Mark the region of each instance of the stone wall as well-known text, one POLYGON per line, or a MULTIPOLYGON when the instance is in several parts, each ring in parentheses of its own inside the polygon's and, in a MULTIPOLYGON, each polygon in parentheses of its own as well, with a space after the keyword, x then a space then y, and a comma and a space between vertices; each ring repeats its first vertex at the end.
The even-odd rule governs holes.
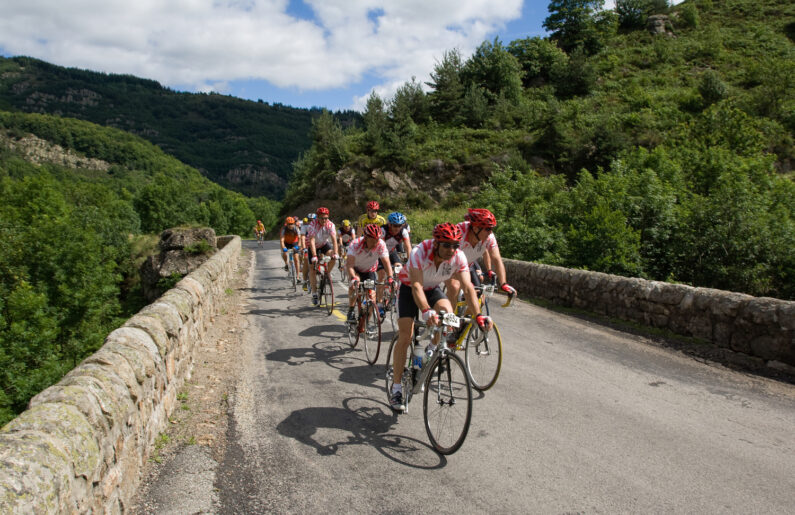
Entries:
POLYGON ((223 249, 154 302, 147 306, 108 336, 103 346, 53 386, 31 399, 29 409, 0 430, 0 513, 121 513, 135 493, 144 467, 158 434, 163 431, 176 404, 177 393, 191 373, 194 346, 203 338, 232 278, 241 250, 241 238, 224 239, 223 249))
POLYGON ((505 259, 506 272, 510 283, 523 295, 546 300, 559 305, 581 309, 607 316, 640 323, 709 341, 718 347, 746 355, 762 364, 791 371, 795 364, 795 302, 718 290, 632 278, 505 259))

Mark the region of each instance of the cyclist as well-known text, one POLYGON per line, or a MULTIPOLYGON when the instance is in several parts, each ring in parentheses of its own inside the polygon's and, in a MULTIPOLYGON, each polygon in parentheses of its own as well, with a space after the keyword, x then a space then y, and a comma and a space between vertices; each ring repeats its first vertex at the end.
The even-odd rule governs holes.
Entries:
POLYGON ((257 220, 256 225, 255 223, 254 229, 255 239, 260 240, 264 238, 265 229, 264 225, 261 220, 257 220))
POLYGON ((360 232, 368 224, 375 224, 382 229, 386 222, 385 218, 379 215, 380 206, 377 201, 369 201, 366 205, 366 212, 360 216, 357 222, 360 232))
MULTIPOLYGON (((487 209, 469 209, 465 221, 457 224, 463 235, 461 247, 461 251, 465 254, 470 266, 470 280, 476 286, 480 286, 483 274, 477 260, 482 257, 487 271, 485 277, 490 281, 496 276, 501 290, 509 294, 515 294, 516 290, 507 283, 505 269, 493 231, 497 224, 495 216, 487 209), (496 270, 496 274, 492 269, 492 264, 496 270)), ((452 304, 456 302, 460 288, 458 281, 450 278, 446 283, 448 298, 452 304)))
POLYGON ((287 255, 289 251, 289 248, 293 248, 296 252, 293 257, 297 272, 298 268, 298 252, 300 248, 300 232, 296 224, 295 218, 291 217, 287 217, 283 226, 280 231, 280 245, 282 248, 282 256, 284 263, 284 270, 288 271, 287 255))
MULTIPOLYGON (((404 250, 407 252, 411 250, 411 245, 408 232, 406 228, 406 216, 399 212, 392 212, 387 219, 388 223, 384 235, 384 239, 389 255, 390 262, 393 266, 398 263, 402 263, 398 253, 404 250)), ((383 282, 386 273, 382 264, 378 264, 378 277, 379 281, 383 282)), ((380 302, 378 306, 380 315, 383 316, 384 306, 380 302)), ((378 294, 379 299, 383 298, 383 287, 379 287, 378 294)))
POLYGON ((300 245, 302 249, 303 258, 302 259, 302 275, 303 281, 302 286, 304 291, 307 291, 308 287, 309 261, 308 263, 308 241, 307 234, 311 223, 316 217, 315 213, 309 213, 304 219, 300 235, 300 245))
POLYGON ((356 237, 356 231, 351 224, 350 220, 346 219, 342 221, 342 224, 337 233, 337 235, 339 246, 342 251, 343 257, 349 245, 356 237))
POLYGON ((400 288, 398 294, 398 340, 393 354, 394 376, 390 405, 394 411, 405 411, 401 382, 406 360, 406 354, 413 332, 415 317, 420 316, 421 320, 431 325, 438 325, 438 311, 443 310, 449 313, 453 312, 452 305, 438 286, 451 277, 456 279, 464 291, 469 308, 475 316, 478 325, 487 330, 491 329, 492 323, 490 318, 481 314, 476 295, 468 274, 468 263, 466 257, 459 248, 462 233, 459 227, 450 223, 443 223, 436 226, 433 231, 433 238, 423 241, 411 250, 408 262, 399 274, 400 288))
MULTIPOLYGON (((383 266, 390 287, 393 283, 393 274, 386 245, 381 238, 381 230, 376 224, 367 224, 364 229, 364 234, 350 243, 346 262, 347 272, 350 278, 349 298, 349 309, 347 317, 348 322, 356 322, 354 308, 356 297, 356 291, 359 281, 371 279, 375 281, 377 261, 383 266)), ((375 302, 374 292, 370 291, 371 300, 375 302)))
MULTIPOLYGON (((336 236, 335 224, 329 220, 329 209, 325 207, 319 207, 317 210, 317 218, 310 224, 307 235, 311 266, 315 266, 318 260, 318 255, 328 255, 332 258, 328 266, 328 270, 333 270, 334 265, 339 256, 338 246, 336 236)), ((319 301, 317 291, 317 278, 315 273, 309 273, 312 295, 312 301, 313 305, 318 305, 319 301)))

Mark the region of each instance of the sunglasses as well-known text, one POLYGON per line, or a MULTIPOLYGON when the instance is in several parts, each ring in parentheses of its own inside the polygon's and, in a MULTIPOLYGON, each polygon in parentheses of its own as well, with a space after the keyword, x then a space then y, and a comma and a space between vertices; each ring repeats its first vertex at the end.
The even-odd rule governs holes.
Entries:
POLYGON ((329 219, 329 217, 319 217, 318 219, 322 221, 328 221, 329 219))
POLYGON ((391 224, 390 222, 389 226, 393 228, 400 228, 404 226, 401 224, 391 224))
POLYGON ((444 242, 439 242, 440 247, 446 248, 447 249, 451 249, 455 250, 459 248, 460 244, 456 243, 444 242))

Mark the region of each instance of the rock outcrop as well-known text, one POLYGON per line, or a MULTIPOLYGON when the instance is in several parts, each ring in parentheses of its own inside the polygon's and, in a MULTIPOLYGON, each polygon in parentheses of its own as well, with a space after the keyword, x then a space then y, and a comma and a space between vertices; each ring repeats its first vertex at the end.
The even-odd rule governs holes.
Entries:
POLYGON ((143 292, 147 301, 152 302, 181 278, 195 270, 211 257, 218 249, 214 230, 210 228, 172 228, 161 232, 159 245, 160 253, 149 257, 143 264, 140 269, 143 292))

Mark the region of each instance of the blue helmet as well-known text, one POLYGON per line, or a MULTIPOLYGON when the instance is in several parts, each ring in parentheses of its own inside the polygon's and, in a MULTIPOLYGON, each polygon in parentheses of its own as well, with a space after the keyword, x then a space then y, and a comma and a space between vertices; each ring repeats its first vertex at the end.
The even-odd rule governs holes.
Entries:
POLYGON ((406 223, 406 217, 402 213, 398 212, 394 212, 388 215, 388 223, 398 225, 402 225, 406 223))
POLYGON ((313 220, 316 219, 317 215, 314 213, 309 213, 307 216, 307 217, 309 220, 313 220))

